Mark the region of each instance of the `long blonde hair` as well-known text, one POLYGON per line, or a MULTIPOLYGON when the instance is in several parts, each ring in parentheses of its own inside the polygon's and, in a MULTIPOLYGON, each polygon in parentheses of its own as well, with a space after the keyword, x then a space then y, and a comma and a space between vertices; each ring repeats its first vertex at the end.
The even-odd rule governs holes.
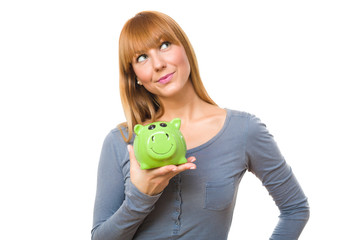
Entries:
POLYGON ((158 47, 160 40, 164 41, 168 41, 174 44, 183 45, 190 64, 190 74, 189 79, 191 80, 196 93, 201 99, 210 104, 216 105, 214 101, 208 95, 201 80, 196 57, 193 49, 186 35, 179 25, 170 17, 162 13, 154 11, 144 11, 137 14, 126 22, 121 32, 119 40, 119 45, 120 95, 123 108, 127 122, 117 125, 125 141, 128 142, 132 139, 133 133, 133 127, 137 124, 141 124, 147 120, 154 121, 163 115, 164 111, 163 107, 157 96, 148 91, 142 86, 136 84, 136 77, 131 64, 133 58, 137 53, 144 52, 149 49, 158 47), (128 131, 128 137, 124 136, 123 127, 128 131))

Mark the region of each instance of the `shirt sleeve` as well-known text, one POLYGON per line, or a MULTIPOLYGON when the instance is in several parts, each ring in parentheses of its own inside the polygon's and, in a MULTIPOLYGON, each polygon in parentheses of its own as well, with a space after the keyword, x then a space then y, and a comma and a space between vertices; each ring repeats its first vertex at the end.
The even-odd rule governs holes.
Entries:
POLYGON ((309 218, 309 207, 307 199, 292 171, 290 166, 286 162, 280 152, 276 143, 264 124, 257 118, 253 116, 249 120, 246 149, 246 153, 249 171, 255 174, 262 182, 275 202, 280 211, 279 221, 271 236, 270 240, 289 240, 298 239, 309 218))
POLYGON ((94 208, 93 223, 93 228, 91 232, 92 240, 113 240, 117 239, 125 240, 132 239, 136 232, 139 226, 147 215, 152 211, 156 202, 161 194, 154 196, 150 196, 142 193, 131 183, 130 179, 126 180, 130 176, 124 176, 122 168, 125 164, 121 164, 128 161, 129 157, 125 143, 122 143, 112 130, 104 140, 99 163, 97 181, 97 188, 94 208))

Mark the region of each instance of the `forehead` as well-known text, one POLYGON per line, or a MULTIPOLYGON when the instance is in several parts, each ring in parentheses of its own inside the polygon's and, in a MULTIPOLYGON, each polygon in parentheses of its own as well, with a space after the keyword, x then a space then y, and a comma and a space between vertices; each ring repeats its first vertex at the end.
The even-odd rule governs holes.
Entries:
MULTIPOLYGON (((142 40, 138 39, 135 41, 131 42, 131 43, 128 54, 129 56, 134 57, 137 55, 142 54, 146 52, 150 49, 157 48, 165 41, 170 42, 174 44, 178 44, 178 40, 170 35, 164 34, 161 35, 157 36, 145 36, 141 39, 142 40)), ((139 35, 138 38, 140 38, 139 35)))
POLYGON ((141 42, 142 43, 134 44, 133 46, 130 50, 133 56, 134 55, 141 54, 146 52, 150 49, 159 47, 161 43, 165 42, 166 41, 171 41, 168 39, 166 39, 162 36, 158 37, 155 37, 147 39, 141 42))
POLYGON ((179 41, 171 27, 164 23, 160 24, 156 24, 151 22, 145 22, 137 22, 129 24, 120 38, 120 45, 122 48, 120 53, 128 63, 131 63, 134 57, 138 54, 143 53, 152 48, 159 47, 159 44, 163 41, 168 41, 172 43, 179 44, 179 41))

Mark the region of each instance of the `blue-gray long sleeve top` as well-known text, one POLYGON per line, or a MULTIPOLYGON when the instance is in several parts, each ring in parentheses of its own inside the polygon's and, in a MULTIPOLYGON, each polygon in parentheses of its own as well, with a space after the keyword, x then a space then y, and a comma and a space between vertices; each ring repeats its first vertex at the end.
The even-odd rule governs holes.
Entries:
POLYGON ((196 156, 196 170, 182 172, 173 178, 163 192, 155 196, 149 196, 140 192, 130 181, 130 166, 127 145, 118 129, 113 129, 107 136, 104 142, 99 162, 97 188, 95 203, 92 236, 92 240, 126 240, 130 239, 145 240, 175 239, 188 240, 222 240, 227 238, 231 223, 239 184, 245 172, 249 171, 255 174, 262 182, 275 202, 280 211, 279 221, 270 239, 275 240, 290 240, 298 238, 309 217, 309 208, 307 200, 291 169, 282 156, 273 137, 262 122, 251 114, 227 109, 227 115, 224 125, 218 134, 206 143, 192 149, 187 150, 187 157, 196 156))

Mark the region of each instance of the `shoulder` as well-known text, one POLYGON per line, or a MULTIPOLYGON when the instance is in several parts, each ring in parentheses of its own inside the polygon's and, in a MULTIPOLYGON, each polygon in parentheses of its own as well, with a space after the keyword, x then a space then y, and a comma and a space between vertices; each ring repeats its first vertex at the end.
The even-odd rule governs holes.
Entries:
POLYGON ((229 119, 236 120, 241 120, 247 123, 251 122, 255 122, 259 121, 259 118, 255 115, 248 112, 237 110, 230 109, 226 109, 227 113, 229 119))
POLYGON ((244 131, 241 132, 246 133, 247 137, 252 137, 257 135, 265 130, 266 130, 266 126, 260 119, 260 118, 253 114, 248 112, 236 110, 228 109, 226 109, 227 111, 229 122, 233 125, 231 126, 237 125, 238 127, 244 131))
POLYGON ((111 129, 106 136, 103 143, 100 160, 100 163, 103 164, 107 165, 112 164, 112 166, 116 166, 116 168, 122 169, 124 172, 124 166, 126 165, 128 158, 128 153, 127 146, 128 144, 132 144, 132 141, 128 143, 126 142, 122 136, 121 131, 126 131, 125 128, 120 128, 120 129, 116 127, 116 128, 111 129))
POLYGON ((115 148, 118 149, 126 149, 127 145, 132 143, 132 139, 128 144, 123 137, 127 138, 128 137, 128 133, 126 128, 122 126, 118 126, 118 127, 111 129, 106 136, 104 141, 104 145, 110 145, 115 148))

